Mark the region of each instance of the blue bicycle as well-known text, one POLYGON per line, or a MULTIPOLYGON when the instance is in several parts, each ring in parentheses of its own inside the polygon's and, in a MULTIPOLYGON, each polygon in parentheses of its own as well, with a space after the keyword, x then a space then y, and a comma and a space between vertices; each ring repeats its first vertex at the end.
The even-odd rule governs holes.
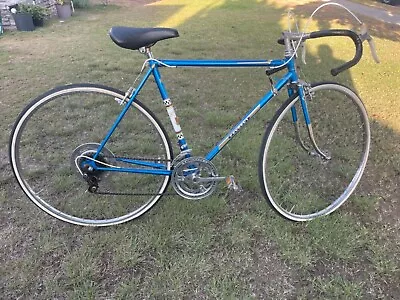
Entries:
POLYGON ((169 28, 144 28, 112 27, 110 37, 120 47, 139 51, 146 56, 138 85, 124 92, 98 84, 73 84, 55 88, 34 99, 20 114, 13 128, 10 140, 10 162, 17 181, 27 196, 41 209, 56 218, 74 224, 93 226, 104 226, 122 223, 136 218, 149 211, 166 192, 170 182, 177 195, 195 200, 209 196, 215 191, 218 182, 225 181, 235 188, 233 177, 220 175, 212 161, 252 118, 283 89, 287 90, 289 98, 283 103, 267 126, 261 145, 258 168, 262 193, 275 211, 285 218, 295 221, 307 221, 333 212, 347 200, 359 182, 367 162, 370 145, 370 129, 366 110, 359 96, 348 87, 334 82, 308 83, 300 80, 296 67, 297 49, 310 39, 342 36, 351 38, 355 46, 355 55, 352 60, 330 72, 335 75, 357 64, 362 56, 364 40, 372 41, 366 31, 361 35, 349 30, 326 30, 308 33, 284 32, 278 42, 284 46, 285 58, 270 60, 181 60, 155 59, 151 47, 161 40, 179 37, 177 30, 169 28), (271 84, 267 85, 265 94, 221 140, 204 156, 194 156, 185 136, 171 100, 161 78, 161 69, 182 67, 249 68, 264 67, 271 84), (153 77, 177 138, 179 153, 174 157, 171 142, 166 130, 157 117, 138 98, 149 77, 153 77), (284 70, 280 79, 273 83, 271 75, 284 70))

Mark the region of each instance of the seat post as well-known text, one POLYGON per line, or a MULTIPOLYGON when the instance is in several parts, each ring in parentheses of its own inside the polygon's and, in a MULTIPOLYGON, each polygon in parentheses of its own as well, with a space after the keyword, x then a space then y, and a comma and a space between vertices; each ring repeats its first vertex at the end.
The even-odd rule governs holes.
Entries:
POLYGON ((154 58, 151 50, 151 47, 142 47, 138 49, 140 53, 144 54, 145 55, 150 59, 154 58))

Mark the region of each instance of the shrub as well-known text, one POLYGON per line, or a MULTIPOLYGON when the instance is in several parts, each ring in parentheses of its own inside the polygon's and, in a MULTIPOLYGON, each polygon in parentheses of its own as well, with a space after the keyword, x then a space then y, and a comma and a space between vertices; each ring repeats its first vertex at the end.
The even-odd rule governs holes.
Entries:
POLYGON ((24 4, 20 4, 19 7, 19 11, 22 12, 30 13, 32 16, 33 20, 42 20, 46 18, 50 14, 50 10, 47 8, 37 5, 24 4))
POLYGON ((91 5, 90 4, 89 0, 74 0, 73 3, 75 8, 87 8, 91 5))

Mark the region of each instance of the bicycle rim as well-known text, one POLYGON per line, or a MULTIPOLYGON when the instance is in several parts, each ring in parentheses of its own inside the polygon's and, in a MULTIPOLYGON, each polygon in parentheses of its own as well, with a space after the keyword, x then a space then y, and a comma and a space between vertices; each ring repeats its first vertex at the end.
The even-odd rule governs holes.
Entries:
POLYGON ((334 83, 321 83, 313 86, 310 91, 312 98, 307 101, 307 105, 313 128, 314 137, 317 145, 322 152, 331 158, 327 159, 320 156, 312 145, 303 116, 298 97, 289 99, 282 106, 267 129, 261 149, 259 176, 264 195, 275 210, 284 217, 294 221, 305 221, 331 213, 341 206, 353 192, 361 177, 367 162, 370 144, 370 129, 367 115, 364 105, 358 96, 347 87, 334 83), (295 107, 298 115, 299 134, 296 134, 291 111, 291 107, 295 107), (302 141, 307 150, 301 145, 302 141))
MULTIPOLYGON (((123 98, 122 92, 103 86, 88 84, 66 86, 54 89, 35 99, 20 115, 14 127, 10 141, 10 157, 13 170, 18 182, 28 197, 41 209, 60 220, 75 224, 91 226, 105 226, 118 224, 137 218, 147 211, 158 201, 168 185, 170 176, 161 176, 115 172, 97 172, 100 195, 88 192, 88 183, 83 179, 76 166, 76 162, 80 155, 92 156, 97 147, 123 108, 114 100, 123 98)), ((170 143, 164 129, 152 113, 139 102, 134 102, 97 159, 103 163, 118 167, 132 167, 132 165, 119 161, 119 157, 164 162, 167 170, 171 168, 172 151, 170 143)))

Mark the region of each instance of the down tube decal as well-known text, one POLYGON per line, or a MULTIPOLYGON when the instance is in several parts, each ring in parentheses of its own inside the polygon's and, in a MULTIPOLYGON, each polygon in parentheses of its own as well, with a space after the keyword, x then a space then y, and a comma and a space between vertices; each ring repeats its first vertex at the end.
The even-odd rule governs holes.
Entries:
POLYGON ((233 128, 221 142, 218 146, 219 150, 220 150, 236 135, 249 119, 253 117, 260 109, 261 108, 260 104, 256 106, 253 111, 240 122, 233 128))

